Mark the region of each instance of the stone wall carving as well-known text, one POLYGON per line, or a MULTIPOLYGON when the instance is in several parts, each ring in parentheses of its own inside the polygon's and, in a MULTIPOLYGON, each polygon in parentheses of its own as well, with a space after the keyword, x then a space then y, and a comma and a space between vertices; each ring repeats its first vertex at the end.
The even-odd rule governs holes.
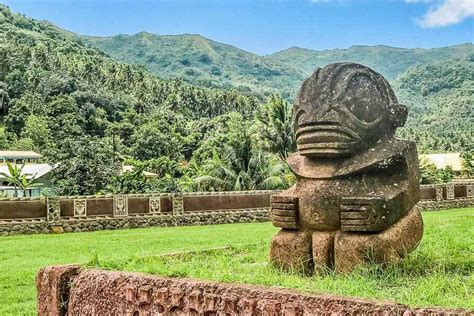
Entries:
POLYGON ((436 186, 435 189, 436 195, 435 197, 436 201, 442 201, 443 199, 443 191, 444 191, 442 186, 436 186))
POLYGON ((153 196, 149 197, 149 212, 154 214, 162 212, 161 211, 161 197, 159 196, 153 196))
POLYGON ((184 207, 183 194, 181 193, 176 193, 174 194, 173 195, 173 215, 178 215, 183 213, 184 211, 184 207))
POLYGON ((146 216, 111 217, 107 218, 101 217, 72 217, 57 222, 37 221, 28 221, 0 223, 0 236, 5 235, 31 234, 42 233, 57 233, 62 231, 53 230, 53 228, 61 227, 63 232, 69 233, 74 232, 80 232, 124 229, 156 227, 189 226, 223 224, 260 222, 268 222, 268 209, 262 209, 260 210, 250 210, 200 213, 196 214, 191 213, 179 215, 172 215, 168 214, 164 215, 151 214, 146 216))
POLYGON ((61 214, 60 207, 60 201, 59 197, 48 197, 47 200, 47 221, 50 222, 58 222, 60 219, 60 212, 61 214))
POLYGON ((454 185, 452 184, 447 184, 446 187, 446 199, 449 200, 453 200, 455 198, 455 194, 454 185))
POLYGON ((116 217, 120 217, 127 216, 128 214, 128 196, 125 194, 117 194, 113 196, 113 216, 116 217))
POLYGON ((87 200, 85 199, 74 199, 74 216, 77 217, 86 217, 87 215, 87 200))
POLYGON ((466 196, 467 198, 471 198, 474 197, 474 184, 469 184, 467 185, 466 186, 466 196))
POLYGON ((81 270, 77 265, 44 268, 38 272, 36 280, 38 297, 38 315, 90 315, 249 315, 301 316, 306 315, 447 315, 468 315, 469 311, 460 309, 428 308, 418 309, 387 301, 380 302, 353 298, 345 298, 332 295, 321 295, 303 294, 295 291, 258 286, 251 286, 201 281, 189 279, 169 278, 142 274, 95 270, 81 270), (62 297, 68 297, 67 304, 62 301, 62 297), (65 286, 72 283, 71 287, 65 286))
MULTIPOLYGON (((270 206, 270 195, 279 191, 250 191, 246 192, 201 192, 183 193, 183 199, 190 199, 183 205, 184 213, 172 216, 172 194, 163 193, 143 194, 131 194, 127 195, 132 201, 138 197, 143 201, 140 206, 144 213, 137 213, 129 210, 134 216, 110 217, 113 213, 113 196, 82 196, 60 197, 53 203, 54 197, 49 197, 50 203, 48 208, 48 198, 44 197, 12 198, 0 198, 0 235, 44 233, 50 233, 52 224, 63 227, 65 232, 73 232, 156 226, 177 226, 186 225, 262 221, 268 220, 267 213, 270 206), (224 210, 221 206, 228 206, 227 198, 235 204, 235 195, 246 196, 253 198, 257 195, 268 197, 268 205, 261 204, 257 207, 229 208, 224 210), (198 198, 203 197, 204 202, 209 202, 209 198, 215 196, 220 203, 218 208, 206 208, 213 205, 200 202, 198 198), (85 216, 76 216, 83 213, 83 206, 75 205, 74 200, 86 200, 85 216), (101 204, 106 205, 103 211, 94 203, 99 200, 108 202, 101 204), (158 196, 161 200, 161 212, 152 213, 158 210, 158 196), (152 196, 154 201, 151 208, 149 200, 152 196), (95 204, 95 208, 89 208, 88 203, 95 204), (48 209, 53 212, 48 213, 48 209)), ((454 200, 447 200, 443 198, 438 202, 435 198, 434 189, 439 186, 442 190, 444 186, 436 185, 423 185, 420 189, 430 193, 417 204, 424 210, 435 210, 474 206, 474 196, 468 197, 472 192, 473 182, 465 182, 463 183, 454 183, 456 196, 454 200)), ((291 207, 282 200, 272 200, 281 210, 280 215, 294 214, 296 203, 290 199, 291 207)), ((128 208, 134 207, 129 202, 128 208)), ((176 209, 182 209, 178 204, 176 209)))

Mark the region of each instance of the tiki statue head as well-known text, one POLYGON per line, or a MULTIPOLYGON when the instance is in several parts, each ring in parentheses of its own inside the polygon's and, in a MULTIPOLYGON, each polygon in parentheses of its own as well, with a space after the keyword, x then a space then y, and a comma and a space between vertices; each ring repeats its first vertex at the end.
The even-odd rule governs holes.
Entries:
POLYGON ((393 137, 396 128, 404 125, 407 114, 407 108, 403 105, 398 104, 397 99, 387 80, 378 73, 363 65, 352 63, 336 63, 316 70, 303 84, 296 99, 294 109, 295 131, 298 150, 301 155, 312 157, 334 157, 349 156, 361 150, 368 148, 379 140, 385 140, 393 137))

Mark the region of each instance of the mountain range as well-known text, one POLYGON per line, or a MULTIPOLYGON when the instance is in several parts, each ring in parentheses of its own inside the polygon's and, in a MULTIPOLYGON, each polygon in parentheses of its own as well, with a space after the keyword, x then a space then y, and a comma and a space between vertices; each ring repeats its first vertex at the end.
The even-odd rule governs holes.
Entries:
POLYGON ((133 35, 119 35, 107 37, 97 37, 76 35, 72 34, 75 38, 88 46, 97 48, 119 61, 141 65, 156 75, 163 78, 174 78, 179 77, 192 84, 217 87, 233 87, 245 93, 252 93, 261 97, 267 96, 271 93, 277 93, 292 100, 299 85, 314 69, 334 62, 351 61, 366 65, 381 73, 389 80, 394 80, 412 66, 465 58, 474 52, 474 44, 468 43, 449 47, 426 49, 409 49, 384 46, 353 46, 349 48, 319 51, 294 47, 266 56, 260 56, 240 49, 234 46, 217 42, 198 35, 189 34, 181 35, 160 35, 144 32, 133 35))

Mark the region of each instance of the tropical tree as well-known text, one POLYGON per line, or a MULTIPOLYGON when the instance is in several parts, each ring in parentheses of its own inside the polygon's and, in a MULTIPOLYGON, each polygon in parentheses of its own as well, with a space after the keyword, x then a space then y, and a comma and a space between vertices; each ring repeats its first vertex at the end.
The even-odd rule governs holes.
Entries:
POLYGON ((5 115, 7 112, 10 99, 7 88, 7 84, 3 82, 0 81, 0 113, 1 115, 5 115))
POLYGON ((113 159, 113 153, 112 144, 99 138, 93 137, 85 137, 84 139, 75 141, 68 142, 68 146, 63 147, 64 152, 58 157, 58 166, 54 169, 52 181, 56 191, 55 193, 59 195, 74 195, 95 194, 104 189, 111 181, 113 176, 118 174, 119 166, 113 159))
POLYGON ((0 176, 2 176, 8 184, 14 187, 14 197, 18 197, 18 188, 23 188, 23 179, 27 176, 29 176, 29 174, 23 174, 23 171, 24 165, 11 164, 10 162, 6 162, 8 170, 8 173, 2 172, 0 172, 0 176))
POLYGON ((296 147, 293 128, 292 107, 287 101, 278 96, 272 95, 269 101, 261 106, 257 112, 256 117, 256 129, 257 139, 262 148, 265 150, 275 154, 282 160, 286 160, 290 154, 296 150, 296 147))
POLYGON ((273 159, 267 154, 258 150, 239 150, 227 145, 224 151, 220 156, 215 150, 212 156, 202 167, 200 171, 201 174, 194 179, 199 189, 204 190, 227 191, 251 190, 264 189, 281 189, 289 187, 293 180, 289 174, 286 164, 277 159, 273 159))
POLYGON ((23 174, 21 178, 20 187, 23 191, 23 196, 27 197, 27 190, 38 185, 36 175, 28 176, 25 174, 23 174))
POLYGON ((463 160, 462 161, 462 169, 461 173, 463 177, 469 178, 473 178, 474 176, 474 156, 473 154, 469 152, 470 153, 464 153, 462 156, 463 160))

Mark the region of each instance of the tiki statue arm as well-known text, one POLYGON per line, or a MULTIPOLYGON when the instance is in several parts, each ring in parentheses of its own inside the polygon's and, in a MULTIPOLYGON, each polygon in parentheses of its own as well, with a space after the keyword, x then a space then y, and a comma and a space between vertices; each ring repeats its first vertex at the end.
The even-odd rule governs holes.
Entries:
POLYGON ((298 197, 287 193, 288 192, 282 192, 282 193, 271 196, 271 219, 274 226, 286 229, 297 229, 298 227, 297 221, 298 203, 298 197))

